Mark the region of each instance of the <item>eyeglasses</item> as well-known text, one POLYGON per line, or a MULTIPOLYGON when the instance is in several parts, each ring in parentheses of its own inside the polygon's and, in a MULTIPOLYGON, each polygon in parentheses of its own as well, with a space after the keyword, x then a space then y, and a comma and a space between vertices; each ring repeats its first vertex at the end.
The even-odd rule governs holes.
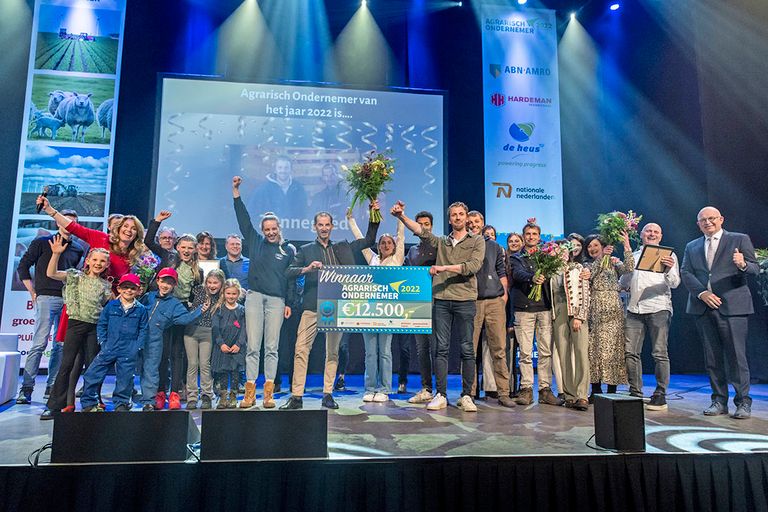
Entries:
POLYGON ((714 224, 714 223, 722 217, 719 216, 711 216, 709 217, 701 218, 696 221, 701 224, 710 223, 714 224))
POLYGON ((173 237, 171 236, 162 236, 158 238, 161 240, 173 240, 173 237))

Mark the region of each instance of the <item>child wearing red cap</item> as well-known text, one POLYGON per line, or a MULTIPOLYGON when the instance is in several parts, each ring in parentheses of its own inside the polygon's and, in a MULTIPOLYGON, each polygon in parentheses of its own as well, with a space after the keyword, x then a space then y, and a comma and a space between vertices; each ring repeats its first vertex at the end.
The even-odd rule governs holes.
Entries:
MULTIPOLYGON (((160 364, 168 360, 162 358, 163 350, 163 334, 165 330, 175 325, 186 325, 197 319, 209 305, 205 304, 190 311, 185 306, 178 298, 174 297, 174 289, 178 280, 178 274, 174 268, 164 268, 156 275, 157 290, 149 292, 144 296, 142 300, 148 311, 148 337, 143 349, 143 362, 141 380, 143 411, 151 411, 165 407, 165 393, 162 393, 162 401, 157 390, 160 383, 160 364)), ((169 409, 180 409, 180 401, 176 399, 169 402, 169 409)))
POLYGON ((97 327, 97 337, 100 347, 100 351, 84 374, 84 390, 81 400, 81 407, 84 412, 99 411, 98 404, 99 390, 109 369, 114 365, 116 369, 116 382, 112 397, 115 412, 123 412, 131 410, 131 396, 133 389, 133 376, 139 349, 146 343, 148 336, 147 309, 135 299, 141 287, 140 277, 135 274, 125 274, 120 279, 117 286, 119 298, 111 301, 102 310, 97 327))

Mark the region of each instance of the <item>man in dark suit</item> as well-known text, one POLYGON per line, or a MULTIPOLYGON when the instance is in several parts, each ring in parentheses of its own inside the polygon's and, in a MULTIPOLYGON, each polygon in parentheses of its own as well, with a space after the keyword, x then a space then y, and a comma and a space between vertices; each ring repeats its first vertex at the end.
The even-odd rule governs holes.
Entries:
MULTIPOLYGON (((286 271, 286 277, 292 280, 304 275, 304 307, 298 328, 294 356, 294 367, 290 397, 279 409, 302 409, 309 355, 317 333, 317 299, 318 271, 327 265, 355 265, 355 254, 375 245, 379 222, 369 222, 365 238, 349 242, 345 241, 333 242, 329 239, 334 226, 332 215, 327 212, 318 212, 314 218, 314 226, 317 236, 315 241, 301 246, 293 262, 286 271)), ((334 381, 338 364, 338 353, 342 332, 325 332, 326 352, 322 406, 331 409, 337 409, 338 405, 332 397, 334 381)), ((374 201, 371 206, 378 210, 378 202, 374 201)))
POLYGON ((747 274, 757 275, 760 271, 749 235, 722 230, 724 218, 716 208, 707 206, 698 213, 697 223, 704 236, 688 243, 685 249, 680 278, 689 292, 686 312, 697 316, 696 324, 704 345, 706 366, 709 374, 712 391, 712 405, 703 411, 705 415, 712 416, 728 414, 728 382, 735 387, 734 403, 737 408, 732 417, 738 419, 748 419, 751 415, 750 378, 746 350, 748 316, 754 312, 753 302, 747 283, 747 274))

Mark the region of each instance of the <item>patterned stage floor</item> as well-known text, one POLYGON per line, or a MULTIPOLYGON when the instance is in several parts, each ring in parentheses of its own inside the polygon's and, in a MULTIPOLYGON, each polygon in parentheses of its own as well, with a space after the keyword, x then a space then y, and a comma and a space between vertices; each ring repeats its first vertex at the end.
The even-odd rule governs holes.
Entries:
MULTIPOLYGON (((452 405, 442 411, 428 412, 421 406, 407 404, 410 395, 397 395, 389 402, 364 404, 361 399, 362 376, 347 376, 348 391, 335 394, 341 408, 329 414, 329 451, 333 459, 393 457, 476 456, 524 456, 611 453, 588 447, 587 442, 594 432, 593 411, 579 412, 564 408, 536 404, 508 409, 495 405, 493 400, 478 402, 479 413, 465 413, 452 405)), ((705 417, 700 412, 710 403, 708 381, 703 375, 673 375, 668 398, 669 410, 660 412, 645 411, 646 451, 651 453, 768 451, 768 385, 752 385, 753 417, 748 420, 735 420, 725 416, 705 417)), ((50 441, 53 423, 38 420, 43 408, 42 395, 45 380, 39 378, 32 405, 16 405, 12 401, 0 407, 0 465, 26 464, 29 453, 50 441)), ((304 408, 320 408, 321 375, 309 378, 308 392, 304 400, 304 408)), ((453 405, 458 397, 460 381, 458 376, 449 376, 449 399, 453 405)), ((114 381, 111 376, 104 387, 107 402, 114 381)), ((418 376, 411 377, 414 393, 418 376)), ((199 426, 201 411, 194 411, 199 426)), ((49 451, 41 458, 41 462, 48 461, 49 451)), ((647 386, 645 392, 649 394, 654 390, 647 386)), ((653 382, 652 376, 647 376, 646 382, 653 382)), ((285 394, 279 394, 280 402, 285 394)), ((204 414, 216 414, 215 410, 204 414)))

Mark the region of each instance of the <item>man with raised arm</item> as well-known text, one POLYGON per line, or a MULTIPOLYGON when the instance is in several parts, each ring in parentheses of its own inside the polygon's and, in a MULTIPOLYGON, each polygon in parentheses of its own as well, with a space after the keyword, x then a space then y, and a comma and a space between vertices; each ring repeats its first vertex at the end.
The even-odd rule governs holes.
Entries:
MULTIPOLYGON (((317 299, 318 271, 328 265, 355 265, 355 254, 375 244, 379 223, 369 222, 365 238, 350 242, 346 241, 332 242, 330 238, 333 227, 333 218, 330 213, 321 211, 315 214, 313 223, 317 236, 315 241, 301 246, 293 264, 286 270, 286 276, 290 279, 295 279, 301 275, 305 275, 304 296, 304 307, 298 329, 294 357, 294 370, 290 397, 280 409, 302 409, 309 355, 317 333, 317 299)), ((331 409, 337 409, 338 405, 332 395, 334 380, 338 364, 338 351, 342 333, 338 332, 325 332, 326 356, 325 363, 322 406, 331 409)), ((372 207, 379 208, 375 201, 372 207)))
POLYGON ((462 372, 462 391, 457 407, 467 412, 476 412, 477 408, 472 399, 471 392, 475 377, 475 354, 472 340, 477 297, 478 297, 476 274, 481 268, 485 253, 485 241, 482 236, 474 235, 467 230, 467 206, 460 202, 451 203, 447 211, 452 231, 448 236, 439 237, 426 230, 417 222, 407 217, 404 212, 405 204, 399 200, 391 209, 391 214, 404 223, 407 228, 437 250, 436 263, 428 270, 433 277, 433 329, 437 345, 435 361, 436 394, 427 406, 427 410, 439 410, 447 407, 447 387, 448 357, 452 328, 457 329, 461 348, 462 372))

